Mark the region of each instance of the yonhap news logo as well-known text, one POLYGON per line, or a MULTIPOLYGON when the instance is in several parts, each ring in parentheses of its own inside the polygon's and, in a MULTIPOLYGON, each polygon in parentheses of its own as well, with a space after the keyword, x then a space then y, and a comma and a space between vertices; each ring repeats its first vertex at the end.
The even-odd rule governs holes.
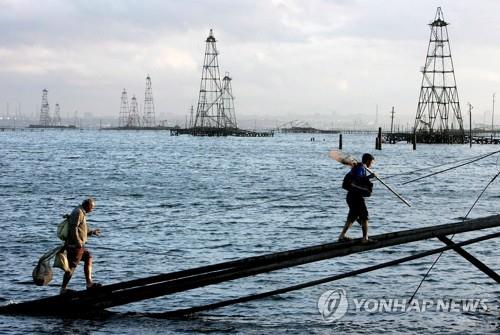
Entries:
POLYGON ((475 298, 444 298, 422 299, 414 299, 409 302, 409 299, 393 298, 348 299, 348 295, 345 289, 336 289, 323 292, 318 299, 317 304, 318 310, 325 322, 333 322, 344 317, 349 309, 356 313, 364 312, 369 313, 422 313, 426 312, 437 313, 463 313, 486 312, 490 311, 487 299, 475 298))
POLYGON ((329 290, 324 292, 319 298, 317 304, 318 309, 324 320, 328 322, 332 322, 338 320, 344 316, 347 312, 349 303, 348 304, 347 294, 344 289, 338 289, 334 290, 329 290))

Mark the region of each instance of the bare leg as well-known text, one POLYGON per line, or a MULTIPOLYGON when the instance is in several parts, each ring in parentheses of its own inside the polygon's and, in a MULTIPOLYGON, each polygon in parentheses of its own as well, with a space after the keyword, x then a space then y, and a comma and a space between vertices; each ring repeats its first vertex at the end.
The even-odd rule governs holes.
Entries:
POLYGON ((84 266, 84 270, 86 282, 87 287, 93 286, 92 285, 93 281, 92 280, 92 257, 89 257, 85 262, 84 266))
POLYGON ((353 223, 353 221, 351 221, 347 220, 342 230, 342 231, 339 236, 339 240, 344 239, 346 238, 346 234, 347 232, 351 227, 353 223))
POLYGON ((361 222, 363 237, 363 242, 367 242, 369 240, 368 237, 368 220, 362 220, 361 222))
POLYGON ((63 277, 63 281, 61 287, 61 293, 64 293, 66 290, 68 284, 70 280, 75 269, 76 268, 70 268, 70 271, 65 272, 63 277))

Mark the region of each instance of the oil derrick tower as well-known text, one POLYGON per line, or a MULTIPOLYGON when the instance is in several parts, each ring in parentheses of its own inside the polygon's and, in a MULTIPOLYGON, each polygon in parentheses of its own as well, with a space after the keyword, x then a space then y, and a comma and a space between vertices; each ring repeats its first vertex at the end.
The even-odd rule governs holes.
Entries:
POLYGON ((119 127, 127 127, 129 120, 129 115, 130 113, 127 94, 126 89, 123 89, 123 91, 121 97, 121 102, 119 118, 119 127))
POLYGON ((150 76, 148 75, 146 79, 146 83, 145 96, 144 105, 143 126, 146 127, 154 127, 155 125, 155 113, 153 99, 152 89, 150 76))
POLYGON ((226 128, 237 128, 237 124, 235 114, 234 101, 234 97, 232 93, 231 77, 227 71, 223 79, 222 103, 224 115, 227 117, 224 119, 226 128))
POLYGON ((198 131, 203 131, 216 132, 223 129, 232 124, 224 112, 223 99, 222 101, 223 89, 220 77, 218 58, 218 52, 216 46, 216 40, 211 29, 207 38, 206 43, 199 95, 194 127, 198 131))
POLYGON ((57 104, 55 104, 54 117, 53 115, 52 124, 54 126, 61 126, 60 108, 60 106, 57 102, 57 104))
POLYGON ((190 108, 190 113, 189 128, 192 128, 193 126, 193 115, 194 111, 193 106, 192 104, 190 108))
POLYGON ((189 123, 189 127, 170 130, 172 135, 189 134, 196 136, 242 136, 255 137, 274 136, 273 131, 269 132, 259 132, 237 128, 237 124, 235 115, 234 98, 232 91, 231 78, 227 72, 225 76, 221 82, 218 58, 218 53, 216 45, 216 40, 213 34, 213 30, 210 29, 209 35, 206 39, 206 43, 204 57, 198 101, 195 117, 193 121, 193 108, 191 108, 191 118, 189 123))
POLYGON ((423 74, 415 122, 414 129, 418 141, 437 143, 447 143, 451 142, 462 143, 465 139, 463 124, 451 53, 447 28, 448 23, 444 19, 442 11, 438 6, 434 20, 429 25, 431 30, 429 44, 425 64, 422 70, 423 74))
POLYGON ((51 125, 50 114, 50 109, 47 96, 48 94, 47 88, 42 91, 42 100, 40 114, 40 120, 39 124, 42 126, 46 127, 51 125))
POLYGON ((130 112, 128 120, 127 127, 132 127, 136 128, 137 127, 141 127, 140 117, 139 113, 139 109, 136 97, 134 95, 131 100, 130 108, 130 112))

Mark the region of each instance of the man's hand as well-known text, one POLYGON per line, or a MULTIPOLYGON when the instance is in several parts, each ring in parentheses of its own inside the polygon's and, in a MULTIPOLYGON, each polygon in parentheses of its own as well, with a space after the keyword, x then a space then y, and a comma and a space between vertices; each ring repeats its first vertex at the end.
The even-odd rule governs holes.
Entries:
POLYGON ((100 229, 96 229, 92 231, 92 235, 96 236, 100 236, 101 232, 100 229))

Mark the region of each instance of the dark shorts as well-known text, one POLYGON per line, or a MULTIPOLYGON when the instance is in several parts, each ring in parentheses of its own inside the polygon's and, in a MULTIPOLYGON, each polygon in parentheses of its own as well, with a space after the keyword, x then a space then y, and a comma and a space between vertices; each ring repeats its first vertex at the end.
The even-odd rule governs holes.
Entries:
POLYGON ((80 261, 83 260, 86 264, 92 257, 92 256, 90 252, 86 249, 82 247, 82 248, 73 247, 71 246, 67 246, 66 249, 68 262, 70 268, 76 268, 80 261))
POLYGON ((353 222, 359 219, 361 221, 367 220, 369 219, 368 215, 368 211, 363 197, 357 194, 349 192, 346 197, 346 201, 349 207, 349 211, 347 219, 348 221, 353 222))

